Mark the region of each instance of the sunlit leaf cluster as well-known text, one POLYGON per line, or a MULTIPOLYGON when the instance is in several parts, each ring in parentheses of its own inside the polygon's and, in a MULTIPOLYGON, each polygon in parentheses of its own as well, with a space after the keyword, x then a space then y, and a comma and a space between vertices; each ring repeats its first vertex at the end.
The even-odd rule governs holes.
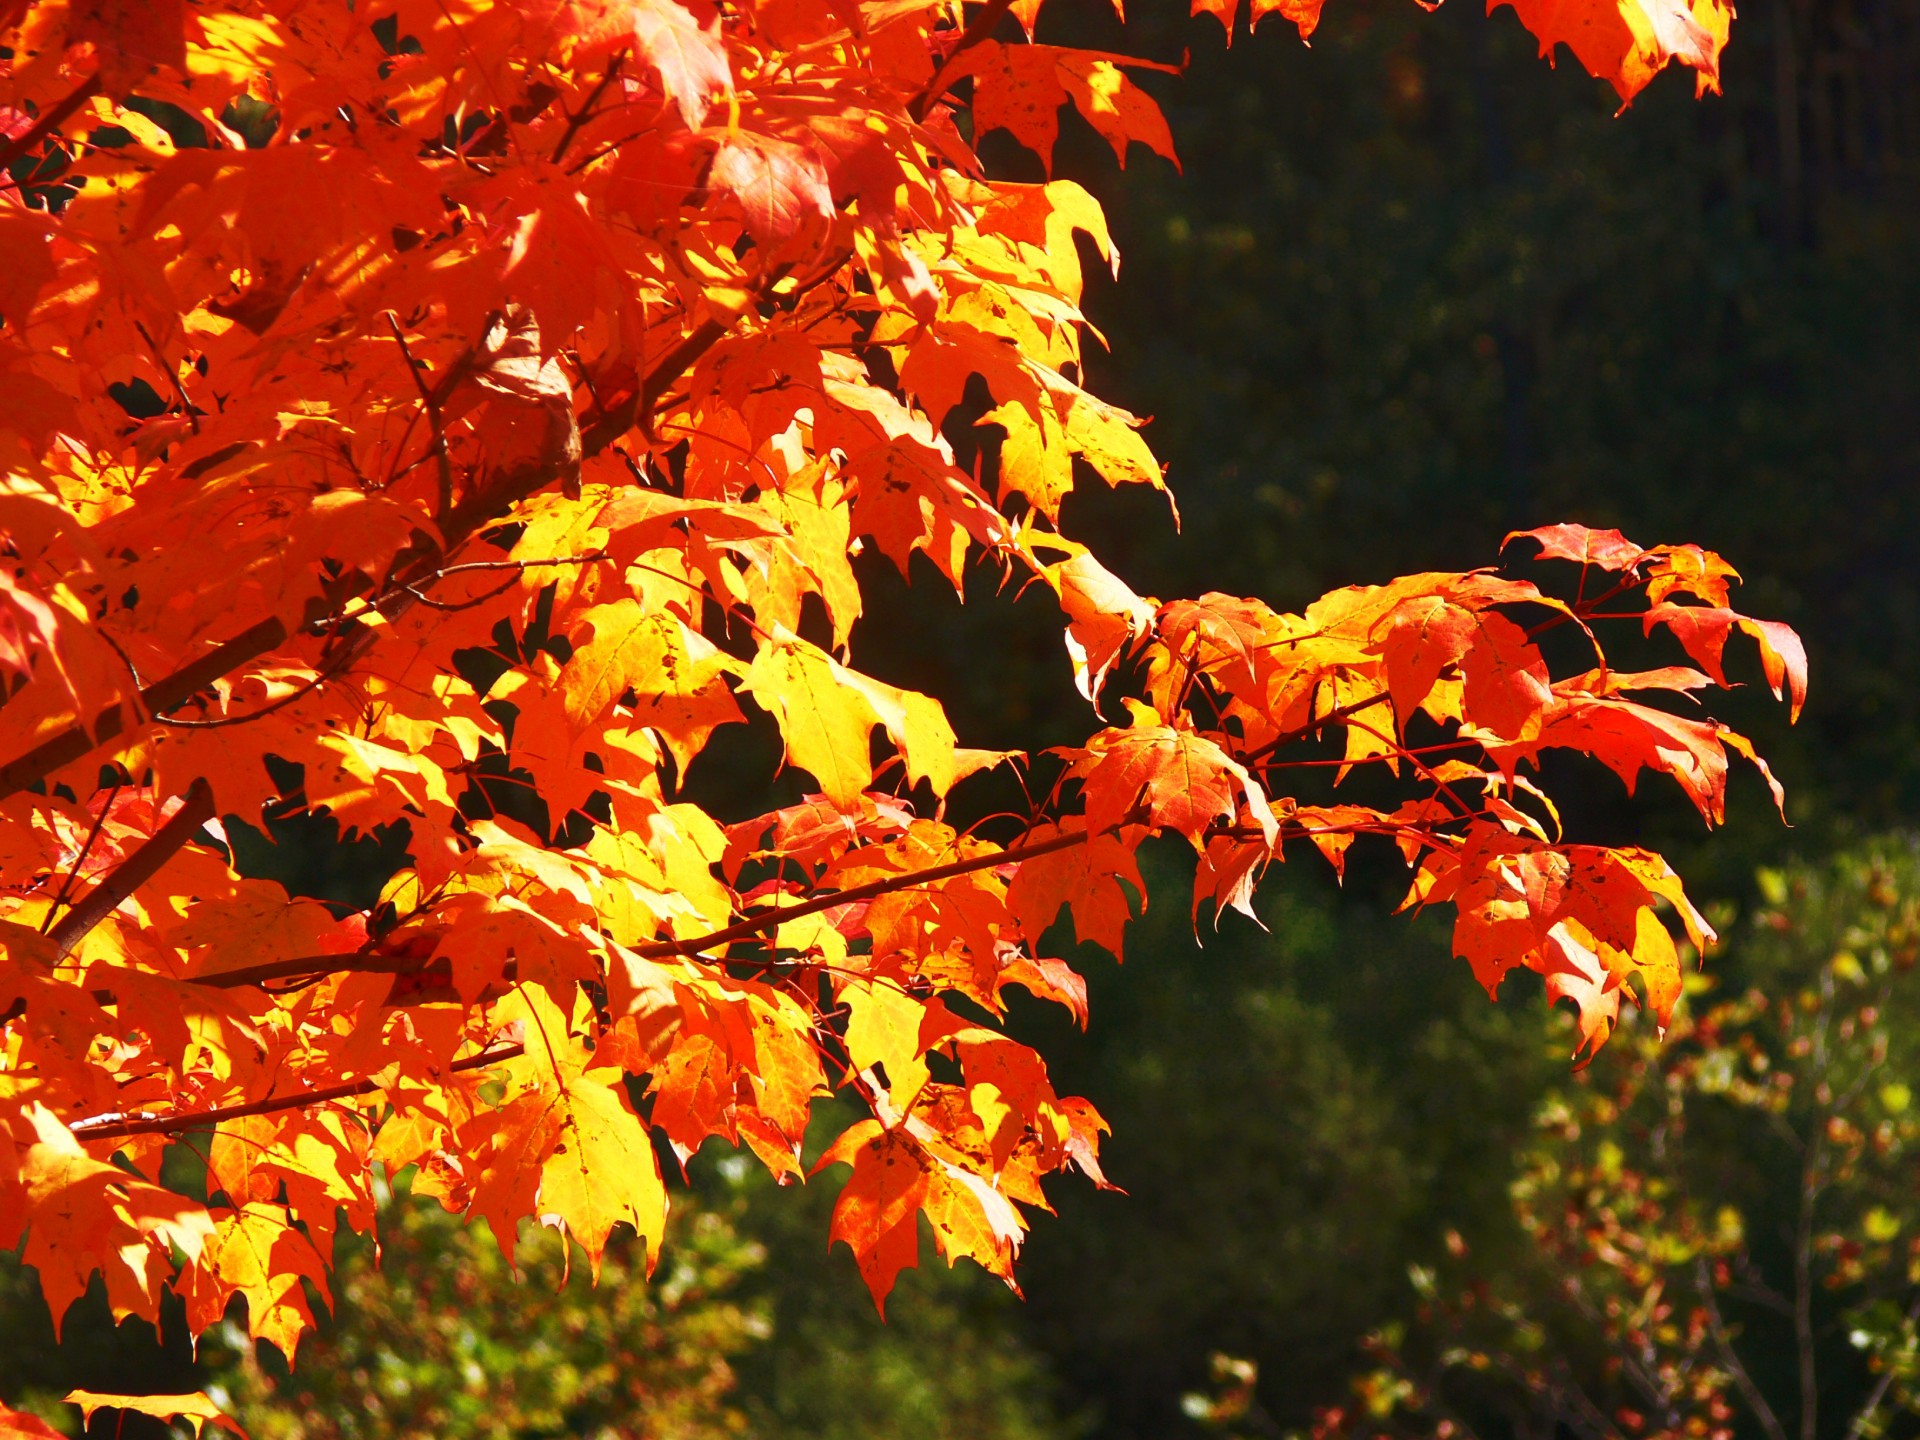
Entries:
MULTIPOLYGON (((1085 986, 1059 950, 1070 935, 1113 951, 1144 898, 1134 852, 1152 835, 1180 835, 1200 858, 1194 909, 1246 908, 1259 875, 1303 840, 1339 868, 1356 838, 1380 836, 1414 868, 1409 904, 1458 907, 1457 947, 1489 989, 1523 966, 1579 1007, 1583 1050, 1601 1044, 1630 996, 1664 1019, 1681 982, 1671 911, 1697 947, 1708 932, 1657 855, 1570 843, 1535 771, 1550 750, 1672 779, 1713 823, 1741 736, 1658 703, 1724 684, 1727 644, 1755 641, 1765 679, 1799 710, 1806 663, 1792 632, 1731 609, 1732 567, 1711 552, 1559 525, 1508 542, 1550 587, 1511 573, 1430 574, 1333 593, 1296 615, 1220 594, 1167 602, 1138 594, 1060 527, 1075 485, 1163 486, 1137 419, 1081 386, 1083 256, 1119 264, 1100 206, 1075 182, 1009 183, 986 172, 972 140, 998 127, 1047 158, 1066 106, 1114 144, 1173 154, 1167 125, 1124 57, 1033 44, 1037 3, 587 0, 87 4, 0 2, 0 679, 0 1132, 0 1243, 21 1243, 57 1316, 100 1275, 115 1315, 151 1315, 170 1287, 199 1331, 244 1299, 248 1330, 292 1357, 323 1301, 336 1228, 372 1225, 374 1175, 417 1166, 414 1192, 489 1226, 509 1260, 527 1220, 563 1231, 594 1269, 617 1226, 658 1251, 671 1166, 717 1140, 796 1182, 815 1100, 844 1090, 865 1110, 820 1162, 851 1167, 831 1222, 882 1303, 922 1235, 1006 1278, 1054 1171, 1100 1176, 1101 1115, 1001 1026, 1013 987, 1086 1016, 1085 986), (926 582, 1001 584, 1055 597, 1087 720, 1082 744, 1033 756, 967 747, 935 698, 861 671, 853 652, 870 552, 926 582), (305 811, 404 842, 404 862, 372 906, 328 905, 236 868, 230 829, 305 811), (716 814, 684 797, 719 731, 758 716, 810 794, 767 813, 716 814), (966 828, 963 783, 988 769, 1017 774, 1030 809, 966 828), (183 1141, 203 1160, 204 1196, 160 1183, 162 1151, 183 1141), (1665 642, 1671 664, 1614 669, 1601 637, 1665 642)), ((1671 57, 1713 78, 1724 6, 1613 5, 1630 47, 1574 52, 1628 94, 1671 57)), ((1522 7, 1550 45, 1582 6, 1522 7)))

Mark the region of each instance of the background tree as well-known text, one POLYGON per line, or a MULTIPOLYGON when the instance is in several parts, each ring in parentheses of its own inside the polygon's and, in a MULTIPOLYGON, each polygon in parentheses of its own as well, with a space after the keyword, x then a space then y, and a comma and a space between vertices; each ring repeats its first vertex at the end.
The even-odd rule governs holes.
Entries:
MULTIPOLYGON (((1911 839, 1881 843, 1822 868, 1764 872, 1768 903, 1691 991, 1665 1044, 1638 1030, 1614 1062, 1546 1095, 1535 1116, 1537 1136, 1511 1188, 1515 1219, 1534 1244, 1510 1270, 1488 1274, 1456 1233, 1436 1266, 1415 1268, 1420 1320, 1373 1337, 1381 1367, 1357 1379, 1353 1400, 1320 1416, 1319 1428, 1340 1433, 1657 1435, 1874 1436, 1903 1432, 1920 1398, 1920 1209, 1915 1208, 1917 1129, 1910 1083, 1917 1027, 1911 971, 1920 952, 1920 871, 1911 839)), ((1226 1428, 1263 1424, 1241 1372, 1227 1370, 1231 1386, 1207 1409, 1226 1428)))

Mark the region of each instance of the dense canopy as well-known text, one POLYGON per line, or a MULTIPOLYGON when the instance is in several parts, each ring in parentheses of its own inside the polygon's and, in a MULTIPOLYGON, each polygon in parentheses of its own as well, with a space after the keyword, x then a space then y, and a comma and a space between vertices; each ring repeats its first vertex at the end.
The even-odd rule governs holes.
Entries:
MULTIPOLYGON (((1798 714, 1806 662, 1792 631, 1733 609, 1734 569, 1713 552, 1558 524, 1507 539, 1509 567, 1337 590, 1295 615, 1217 592, 1169 603, 1138 594, 1060 528, 1075 484, 1163 486, 1136 419, 1081 388, 1083 261, 1119 265, 1099 204, 1077 183, 996 180, 973 146, 997 128, 1047 160, 1069 105, 1115 148, 1174 149, 1127 57, 1034 43, 1039 5, 571 0, 116 5, 0 2, 0 532, 0 793, 0 1128, 0 1243, 20 1243, 57 1316, 101 1272, 115 1313, 150 1315, 171 1285, 199 1330, 244 1296, 251 1333, 295 1354, 340 1224, 370 1226, 374 1167, 419 1167, 412 1189, 489 1225, 509 1257, 524 1219, 562 1229, 594 1265, 617 1224, 661 1239, 669 1165, 718 1137, 795 1181, 815 1100, 842 1090, 865 1111, 812 1167, 851 1166, 831 1222, 882 1303, 921 1236, 1008 1279, 1043 1176, 1073 1165, 1100 1183, 1101 1116, 1000 1025, 1011 986, 1088 1016, 1070 940, 1112 951, 1145 898, 1134 852, 1152 834, 1183 836, 1199 858, 1194 914, 1246 908, 1261 873, 1304 840, 1338 869, 1359 836, 1383 836, 1413 868, 1408 904, 1456 906, 1455 948, 1489 989, 1523 966, 1578 1009, 1583 1052, 1604 1043, 1625 995, 1665 1018, 1681 985, 1673 918, 1697 949, 1709 934, 1668 865, 1647 850, 1571 843, 1537 777, 1546 751, 1585 752, 1633 787, 1644 770, 1675 780, 1710 824, 1722 818, 1729 754, 1761 764, 1741 735, 1675 707, 1752 661, 1798 714), (859 671, 850 648, 864 604, 854 558, 872 548, 924 584, 1041 586, 1059 601, 1085 741, 1033 756, 966 748, 936 699, 859 671), (330 905, 242 871, 238 827, 306 810, 403 847, 376 904, 330 905), (762 813, 717 813, 686 798, 685 782, 753 716, 772 726, 808 794, 762 813), (989 771, 1016 777, 1026 810, 971 819, 965 781, 989 771), (185 1135, 205 1162, 190 1184, 161 1157, 185 1135)), ((1559 41, 1628 99, 1671 59, 1712 86, 1730 12, 1716 0, 1517 5, 1548 51, 1559 41)), ((1257 4, 1307 33, 1319 7, 1257 4)))

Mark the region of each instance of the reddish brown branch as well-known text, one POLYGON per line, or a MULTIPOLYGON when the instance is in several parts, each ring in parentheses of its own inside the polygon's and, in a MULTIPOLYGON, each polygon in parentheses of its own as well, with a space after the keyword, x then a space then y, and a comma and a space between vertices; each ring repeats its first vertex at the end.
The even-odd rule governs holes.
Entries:
POLYGON ((627 51, 623 49, 614 56, 599 82, 578 111, 568 117, 568 124, 548 159, 550 165, 558 166, 579 132, 596 114, 596 106, 619 75, 627 58, 627 51))
MULTIPOLYGON (((279 618, 270 618, 253 625, 189 664, 141 689, 137 708, 141 719, 176 709, 232 670, 279 647, 292 635, 279 618)), ((127 702, 100 711, 91 727, 75 724, 0 767, 0 799, 6 799, 127 732, 127 702)), ((365 586, 361 577, 344 577, 307 604, 305 624, 324 624, 343 601, 365 586)))
MULTIPOLYGON (((642 957, 686 956, 718 964, 722 959, 703 953, 710 948, 759 935, 782 924, 835 908, 1068 849, 1110 832, 1082 829, 953 862, 818 894, 802 902, 750 916, 720 930, 688 940, 647 942, 631 948, 642 957)), ((389 1004, 415 1003, 438 996, 447 987, 436 984, 435 958, 359 951, 342 954, 295 956, 188 978, 181 982, 220 990, 267 984, 277 980, 309 983, 333 974, 388 974, 419 977, 429 988, 391 998, 389 1004)), ((1443 837, 1422 827, 1385 821, 1310 827, 1282 820, 1279 827, 1281 840, 1340 835, 1412 834, 1433 847, 1444 843, 1443 837)), ((1209 835, 1249 838, 1264 837, 1264 829, 1250 825, 1231 825, 1208 831, 1209 835)), ((114 991, 103 986, 90 992, 96 1004, 115 1005, 114 991)), ((1119 825, 1144 823, 1146 812, 1135 809, 1119 825)), ((0 1016, 3 1024, 24 1012, 23 1001, 0 1016)), ((511 981, 516 967, 509 960, 502 978, 511 981)))
POLYGON ((208 988, 241 988, 286 979, 309 979, 332 973, 402 973, 425 966, 428 960, 419 956, 383 955, 361 951, 327 955, 295 956, 210 974, 187 977, 184 982, 208 988))
MULTIPOLYGON (((1067 849, 1087 842, 1094 834, 1083 829, 936 867, 888 877, 861 885, 823 893, 800 903, 747 918, 712 934, 690 940, 652 942, 633 947, 641 957, 694 956, 711 946, 722 945, 831 908, 1067 849)), ((281 980, 306 980, 337 973, 407 974, 427 969, 431 961, 424 957, 380 955, 363 951, 334 955, 296 956, 189 978, 184 982, 210 988, 238 988, 281 980)), ((94 991, 97 1003, 114 1004, 110 991, 94 991)))
POLYGON ((0 167, 5 167, 21 156, 30 153, 52 134, 86 102, 100 91, 100 78, 97 73, 84 81, 75 89, 37 117, 33 125, 11 141, 0 142, 0 167))
POLYGON ((452 507, 453 487, 450 453, 439 400, 427 385, 406 341, 404 333, 395 314, 390 309, 384 317, 396 343, 428 419, 437 471, 437 494, 436 517, 445 517, 452 507))
POLYGON ((1310 735, 1329 724, 1340 722, 1390 699, 1390 692, 1383 691, 1376 695, 1335 709, 1309 723, 1281 733, 1263 745, 1241 757, 1243 762, 1256 762, 1286 745, 1310 735))
POLYGON ((710 317, 697 326, 663 356, 628 399, 618 404, 582 435, 582 452, 591 454, 605 448, 650 415, 655 404, 670 384, 694 364, 704 352, 730 332, 732 326, 710 317))
POLYGON ((894 876, 822 894, 790 907, 783 907, 749 917, 720 930, 689 940, 653 942, 632 947, 635 953, 645 958, 684 955, 753 936, 792 920, 815 914, 842 904, 849 904, 1070 848, 1091 841, 1099 832, 1082 829, 1023 846, 1016 846, 944 865, 894 876))
MULTIPOLYGON (((379 1081, 369 1078, 287 1095, 265 1097, 261 1100, 184 1115, 144 1115, 129 1117, 117 1114, 100 1115, 75 1121, 70 1128, 77 1137, 86 1141, 121 1138, 142 1134, 172 1134, 236 1119, 302 1108, 379 1091, 385 1088, 379 1081)), ((485 1067, 522 1055, 524 1047, 517 1043, 483 1051, 452 1063, 449 1071, 462 1072, 485 1067)))
POLYGON ((77 901, 48 934, 62 959, 99 923, 160 870, 214 815, 214 798, 207 780, 197 778, 186 792, 181 807, 162 826, 92 890, 77 901))

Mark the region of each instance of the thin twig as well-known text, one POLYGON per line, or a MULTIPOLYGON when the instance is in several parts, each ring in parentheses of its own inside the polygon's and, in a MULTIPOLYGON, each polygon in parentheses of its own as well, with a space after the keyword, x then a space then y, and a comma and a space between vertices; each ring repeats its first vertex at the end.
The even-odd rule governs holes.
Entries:
POLYGON ((1816 1138, 1803 1164, 1799 1212, 1796 1225, 1794 1261, 1795 1284, 1794 1303, 1794 1331, 1800 1401, 1800 1440, 1817 1440, 1818 1399, 1815 1338, 1812 1313, 1814 1281, 1812 1275, 1814 1236, 1814 1212, 1819 1192, 1818 1173, 1824 1165, 1824 1138, 1816 1138))
POLYGON ((1388 735, 1363 722, 1353 721, 1352 726, 1388 746, 1395 757, 1405 759, 1422 777, 1436 787, 1436 793, 1444 796, 1455 809, 1459 818, 1471 820, 1479 814, 1456 795, 1447 781, 1442 781, 1426 763, 1388 735))
POLYGON ((429 423, 438 475, 436 520, 445 516, 452 507, 453 482, 449 452, 439 402, 427 386, 413 357, 394 312, 390 310, 383 316, 400 350, 410 378, 421 399, 429 423))
MULTIPOLYGON (((1846 1440, 1861 1440, 1877 1413, 1899 1372, 1899 1367, 1894 1364, 1886 1364, 1879 1379, 1849 1427, 1846 1440)), ((1910 1343, 1911 1331, 1920 1317, 1920 1293, 1917 1293, 1907 1310, 1904 1319, 1904 1327, 1910 1343)))
MULTIPOLYGON (((1816 1208, 1824 1185, 1827 1156, 1826 1125, 1834 1111, 1830 1103, 1819 1105, 1813 1118, 1810 1143, 1803 1154, 1799 1208, 1796 1224, 1794 1266, 1795 1273, 1794 1324, 1800 1399, 1800 1440, 1817 1440, 1818 1400, 1817 1351, 1812 1309, 1813 1305, 1816 1208)), ((1820 1005, 1812 1036, 1812 1066, 1816 1099, 1826 1084, 1832 1065, 1828 1041, 1834 996, 1833 971, 1824 967, 1819 975, 1820 1005)))
POLYGON ((196 729, 224 728, 252 722, 265 717, 314 693, 334 677, 328 673, 320 673, 291 692, 272 701, 255 711, 205 720, 189 720, 156 715, 152 717, 154 723, 173 728, 196 729))
MULTIPOLYGON (((742 920, 720 930, 689 940, 652 942, 632 947, 634 953, 646 958, 681 955, 754 936, 785 923, 833 908, 1027 859, 1088 843, 1106 832, 1082 828, 1030 844, 1018 845, 972 858, 821 894, 791 907, 781 907, 742 920)), ((1145 816, 1133 810, 1113 827, 1141 822, 1145 816)))
POLYGON ((1350 717, 1391 699, 1389 691, 1382 691, 1377 695, 1339 707, 1306 724, 1281 733, 1256 749, 1240 757, 1243 763, 1254 763, 1288 744, 1313 734, 1329 724, 1343 721, 1350 717))
MULTIPOLYGON (((142 1134, 173 1134, 226 1121, 310 1106, 381 1091, 386 1087, 376 1079, 370 1078, 288 1095, 270 1096, 258 1101, 182 1115, 145 1115, 129 1118, 115 1113, 80 1119, 69 1127, 77 1138, 87 1141, 122 1138, 142 1134)), ((485 1067, 520 1056, 525 1048, 517 1043, 483 1051, 450 1064, 449 1072, 462 1072, 485 1067)))
POLYGON ((567 127, 549 157, 549 164, 558 165, 580 130, 594 115, 596 105, 619 74, 629 53, 624 48, 614 56, 601 80, 577 113, 570 115, 567 127))
POLYGON ((1716 1346, 1722 1361, 1769 1440, 1788 1440, 1785 1430, 1773 1408, 1759 1389, 1735 1349, 1717 1303, 1706 1261, 1702 1258, 1696 1262, 1696 1283, 1716 1346))
POLYGON ((177 370, 166 357, 144 322, 136 319, 133 325, 146 342, 152 359, 159 370, 166 375, 178 399, 193 434, 199 435, 200 427, 197 410, 178 375, 177 370))
POLYGON ((56 913, 66 903, 96 840, 102 830, 123 782, 116 782, 109 791, 100 813, 94 820, 76 857, 41 923, 40 934, 47 934, 56 913))
POLYGON ((505 559, 501 560, 464 562, 436 570, 429 579, 436 580, 458 573, 480 571, 518 570, 546 567, 558 567, 611 560, 612 556, 603 550, 576 556, 567 556, 528 560, 505 559))

